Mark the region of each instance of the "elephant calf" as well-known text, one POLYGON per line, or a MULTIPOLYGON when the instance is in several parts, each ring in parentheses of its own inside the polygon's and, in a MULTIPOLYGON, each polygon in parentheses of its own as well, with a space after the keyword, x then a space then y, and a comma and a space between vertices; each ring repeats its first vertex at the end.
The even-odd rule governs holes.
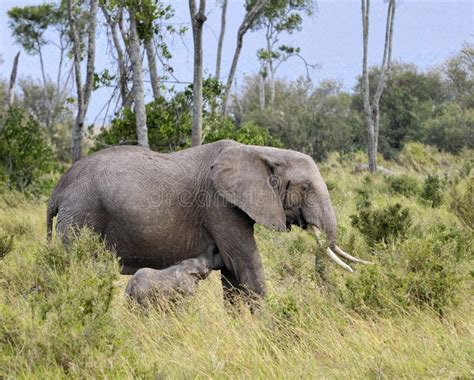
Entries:
POLYGON ((188 259, 166 269, 158 270, 147 268, 143 268, 138 270, 129 281, 125 291, 126 295, 142 306, 146 306, 147 301, 160 300, 165 300, 174 301, 180 297, 195 295, 199 281, 207 278, 212 270, 223 268, 223 262, 222 257, 219 253, 214 253, 214 245, 208 249, 206 253, 201 255, 196 258, 188 259))

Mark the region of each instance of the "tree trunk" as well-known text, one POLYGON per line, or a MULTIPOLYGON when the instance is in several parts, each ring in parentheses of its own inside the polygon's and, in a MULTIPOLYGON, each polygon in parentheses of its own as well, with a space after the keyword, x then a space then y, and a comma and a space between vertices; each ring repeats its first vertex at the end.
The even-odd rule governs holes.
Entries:
POLYGON ((95 36, 96 28, 97 0, 90 0, 89 23, 87 38, 87 50, 86 81, 83 87, 82 83, 81 63, 81 42, 76 27, 76 21, 73 12, 73 0, 68 0, 67 4, 70 33, 73 48, 73 61, 75 74, 78 105, 77 113, 73 127, 72 134, 72 142, 71 151, 72 161, 75 162, 82 158, 82 145, 85 115, 86 115, 91 94, 93 89, 95 56, 95 36))
POLYGON ((275 98, 275 69, 273 66, 272 45, 271 41, 271 37, 273 34, 273 20, 270 19, 268 28, 266 35, 267 47, 267 51, 268 59, 267 64, 269 76, 270 98, 269 104, 273 106, 275 98))
POLYGON ((221 68, 222 51, 224 38, 225 34, 226 24, 226 15, 228 0, 223 0, 221 18, 221 26, 218 43, 216 62, 216 64, 215 79, 220 80, 221 68))
POLYGON ((391 61, 393 34, 393 27, 396 4, 394 0, 389 0, 386 25, 385 41, 383 59, 377 89, 373 97, 372 103, 370 103, 370 95, 369 76, 367 64, 368 48, 369 24, 370 0, 361 0, 362 21, 363 31, 363 62, 362 89, 364 108, 364 113, 366 121, 367 133, 367 153, 368 157, 369 171, 373 173, 377 171, 376 157, 378 149, 378 145, 380 124, 380 109, 379 105, 382 94, 386 86, 386 82, 391 66, 391 61))
POLYGON ((238 30, 237 36, 236 47, 233 58, 229 74, 227 80, 224 94, 223 105, 223 109, 222 111, 223 115, 227 115, 230 104, 230 94, 233 81, 235 76, 236 70, 242 47, 243 43, 243 38, 245 34, 252 25, 253 22, 260 13, 260 12, 268 0, 258 0, 255 4, 246 14, 238 30))
POLYGON ((265 77, 263 72, 262 71, 259 75, 259 106, 261 111, 263 111, 265 108, 265 77))
POLYGON ((275 91, 276 93, 275 86, 275 70, 274 70, 272 62, 270 61, 271 64, 269 68, 270 78, 270 105, 273 106, 275 98, 275 91))
POLYGON ((122 102, 122 107, 126 107, 125 106, 126 101, 129 96, 129 91, 127 82, 127 68, 125 60, 125 54, 120 41, 117 31, 117 26, 118 20, 122 20, 122 15, 123 9, 120 9, 119 12, 118 19, 112 17, 109 13, 104 5, 102 5, 101 8, 104 15, 109 26, 112 38, 113 43, 117 54, 117 60, 119 71, 119 81, 120 95, 122 102))
POLYGON ((136 129, 138 144, 139 145, 145 148, 149 148, 147 129, 147 119, 146 114, 145 99, 141 57, 140 50, 140 44, 137 29, 136 19, 133 8, 129 8, 130 22, 130 34, 129 53, 132 65, 134 104, 134 108, 136 123, 136 129))
POLYGON ((368 47, 370 0, 362 0, 361 3, 362 16, 363 34, 363 63, 362 86, 363 99, 365 119, 366 119, 367 137, 367 153, 369 166, 369 170, 372 174, 377 170, 376 164, 375 135, 373 119, 373 111, 370 103, 368 63, 368 47))
POLYGON ((153 39, 152 37, 145 41, 145 46, 147 57, 150 76, 151 85, 154 98, 158 98, 160 95, 160 83, 157 66, 156 59, 156 55, 157 55, 153 39))
POLYGON ((20 52, 19 50, 15 57, 13 63, 12 71, 11 72, 9 85, 8 90, 8 107, 11 108, 13 104, 15 95, 15 86, 16 82, 18 65, 19 61, 20 52))
POLYGON ((202 57, 202 39, 203 25, 206 20, 205 11, 205 0, 200 0, 199 9, 197 13, 195 0, 189 0, 189 7, 191 16, 193 36, 194 50, 193 98, 192 130, 192 146, 196 146, 201 145, 202 133, 202 70, 203 66, 202 57))

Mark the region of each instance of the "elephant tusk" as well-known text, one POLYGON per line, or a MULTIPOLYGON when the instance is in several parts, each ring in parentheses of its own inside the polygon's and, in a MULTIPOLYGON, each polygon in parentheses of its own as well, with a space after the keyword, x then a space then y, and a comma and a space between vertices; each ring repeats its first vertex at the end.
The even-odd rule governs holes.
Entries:
POLYGON ((352 268, 344 262, 328 247, 326 252, 330 259, 333 260, 333 261, 344 269, 352 273, 354 272, 352 268))
MULTIPOLYGON (((344 269, 352 273, 353 273, 353 269, 343 261, 328 247, 326 252, 330 259, 340 266, 344 269)), ((322 244, 320 236, 321 232, 316 226, 312 225, 311 229, 316 239, 319 248, 321 248, 322 244)), ((336 247, 337 251, 338 247, 336 247)), ((341 251, 343 250, 338 249, 341 251)))
POLYGON ((374 264, 371 262, 367 261, 354 257, 351 255, 345 252, 340 248, 336 245, 335 248, 335 252, 339 255, 355 263, 368 264, 374 264))

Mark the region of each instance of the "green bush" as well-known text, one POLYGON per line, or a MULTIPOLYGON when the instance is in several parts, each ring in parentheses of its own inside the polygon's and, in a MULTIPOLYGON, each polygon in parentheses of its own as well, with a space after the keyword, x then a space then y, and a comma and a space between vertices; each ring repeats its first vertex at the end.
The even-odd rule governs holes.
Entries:
POLYGON ((91 364, 105 358, 111 370, 114 364, 113 358, 124 350, 122 334, 111 313, 111 304, 114 291, 114 282, 118 279, 119 265, 113 254, 106 250, 104 244, 97 236, 85 230, 66 248, 58 244, 42 246, 36 253, 33 261, 18 261, 19 267, 0 268, 0 287, 4 301, 0 307, 0 377, 6 376, 10 373, 24 373, 29 370, 41 374, 41 368, 52 366, 59 368, 66 374, 73 377, 92 371, 88 377, 93 375, 97 367, 91 364), (16 357, 21 350, 21 358, 16 357))
POLYGON ((468 265, 471 247, 473 243, 472 236, 462 231, 448 229, 443 225, 439 225, 426 232, 423 236, 410 238, 398 246, 387 247, 384 255, 380 255, 380 265, 361 267, 357 274, 346 279, 344 285, 339 290, 338 295, 342 303, 361 314, 369 314, 373 313, 390 314, 408 311, 409 307, 428 307, 441 316, 448 310, 457 305, 465 295, 466 281, 469 275, 468 265))
POLYGON ((434 175, 434 176, 429 175, 424 181, 422 190, 421 194, 421 198, 429 203, 433 208, 437 207, 441 205, 443 201, 443 185, 441 181, 438 176, 434 175))
MULTIPOLYGON (((162 97, 155 98, 153 102, 146 105, 148 134, 150 149, 161 152, 169 152, 183 149, 191 146, 192 112, 191 106, 192 96, 192 91, 188 88, 183 92, 177 93, 169 99, 162 97)), ((232 139, 245 144, 281 146, 280 142, 271 136, 267 130, 250 123, 244 123, 240 128, 230 119, 215 112, 220 96, 220 88, 215 86, 215 81, 206 80, 204 84, 203 135, 203 142, 207 143, 223 139, 232 139)), ((131 109, 125 109, 121 115, 112 120, 110 127, 102 129, 100 133, 95 138, 96 142, 92 149, 93 152, 108 146, 124 144, 135 145, 137 140, 135 114, 131 109)))
POLYGON ((402 248, 404 252, 404 258, 402 262, 404 266, 403 278, 406 283, 406 298, 409 303, 418 306, 428 306, 434 309, 441 316, 449 307, 456 306, 464 296, 463 288, 469 275, 469 267, 468 263, 472 258, 473 236, 461 230, 447 227, 441 224, 435 227, 422 237, 405 242, 402 248))
POLYGON ((379 242, 387 242, 405 238, 409 229, 412 224, 412 220, 409 209, 403 207, 398 203, 379 209, 374 209, 370 207, 362 208, 357 215, 351 215, 351 224, 363 234, 368 244, 372 246, 379 242))
POLYGON ((43 134, 39 123, 30 117, 26 116, 24 111, 19 108, 12 108, 0 121, 0 161, 3 167, 2 171, 2 175, 10 187, 23 191, 27 189, 38 191, 37 185, 41 183, 42 176, 52 170, 54 166, 53 153, 43 134))
POLYGON ((452 200, 450 204, 451 210, 468 226, 472 229, 474 228, 474 177, 470 177, 468 181, 466 189, 463 193, 453 190, 452 196, 452 200))
POLYGON ((406 197, 409 197, 417 195, 420 189, 419 183, 417 179, 409 175, 403 174, 405 175, 387 177, 386 180, 388 184, 390 189, 393 193, 397 193, 402 195, 406 197))
POLYGON ((425 143, 435 145, 439 148, 452 153, 459 153, 463 148, 474 149, 474 110, 470 108, 463 108, 459 105, 455 103, 450 103, 444 108, 440 114, 433 118, 426 121, 424 125, 425 135, 425 143))

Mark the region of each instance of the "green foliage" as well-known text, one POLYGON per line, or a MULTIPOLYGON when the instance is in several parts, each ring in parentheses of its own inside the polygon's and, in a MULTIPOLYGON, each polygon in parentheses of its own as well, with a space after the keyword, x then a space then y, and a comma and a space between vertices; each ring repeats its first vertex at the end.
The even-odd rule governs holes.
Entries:
POLYGON ((474 45, 471 43, 466 43, 459 53, 454 56, 447 61, 443 68, 448 80, 448 88, 451 97, 456 99, 463 107, 472 109, 474 106, 474 67, 473 63, 474 59, 474 45))
POLYGON ((0 365, 0 376, 27 371, 40 372, 43 367, 56 366, 63 375, 67 374, 74 377, 89 372, 91 377, 95 370, 89 367, 91 360, 101 360, 102 356, 111 359, 125 349, 122 345, 121 333, 111 313, 111 304, 119 268, 118 263, 113 254, 106 250, 103 242, 96 236, 84 230, 71 245, 65 248, 59 244, 41 246, 33 263, 18 262, 17 272, 5 267, 0 267, 0 287, 4 295, 0 308, 0 340, 1 344, 0 365), (18 352, 22 352, 21 358, 16 357, 18 352))
POLYGON ((398 203, 382 208, 363 207, 356 215, 351 216, 352 226, 357 228, 364 236, 367 242, 372 246, 380 242, 388 242, 405 239, 412 224, 412 219, 409 208, 404 208, 398 203))
POLYGON ((459 153, 463 148, 474 149, 474 108, 464 109, 459 104, 453 103, 449 103, 432 118, 427 120, 423 125, 425 138, 424 139, 425 143, 432 144, 445 151, 453 153, 459 153))
MULTIPOLYGON (((191 124, 191 115, 189 107, 189 100, 184 93, 180 93, 168 100, 163 97, 155 98, 154 101, 146 105, 148 134, 150 149, 163 152, 178 150, 190 146, 191 124)), ((95 151, 107 146, 122 144, 136 144, 137 139, 136 134, 136 122, 134 112, 130 109, 125 109, 122 115, 113 119, 110 127, 102 129, 100 133, 96 138, 96 143, 93 149, 95 151)))
POLYGON ((464 223, 472 229, 474 229, 474 178, 468 178, 466 188, 464 192, 460 192, 454 189, 452 195, 452 200, 450 204, 451 209, 464 223))
MULTIPOLYGON (((380 151, 386 158, 393 158, 403 147, 407 141, 420 140, 423 134, 422 127, 423 121, 431 117, 434 107, 445 101, 448 96, 439 72, 419 72, 415 66, 403 64, 394 64, 393 68, 380 102, 381 121, 379 141, 380 151)), ((359 78, 353 98, 353 109, 362 114, 363 106, 361 91, 361 78, 359 78)), ((371 95, 375 93, 379 74, 379 68, 371 68, 369 74, 371 95)), ((364 133, 365 125, 363 124, 359 133, 364 133)))
POLYGON ((297 150, 310 155, 317 160, 322 160, 332 151, 350 151, 353 137, 352 133, 351 120, 349 116, 351 100, 350 96, 342 92, 340 83, 331 81, 325 81, 314 87, 309 81, 302 79, 290 83, 282 81, 276 81, 276 94, 275 101, 271 108, 260 110, 258 104, 258 77, 247 77, 246 85, 239 101, 239 106, 234 112, 238 114, 240 107, 243 112, 242 119, 253 123, 260 127, 265 128, 287 148, 297 150))
POLYGON ((416 196, 420 190, 420 185, 418 180, 412 176, 404 174, 405 175, 385 177, 391 191, 402 195, 406 197, 416 196))
MULTIPOLYGON (((433 208, 412 198, 404 199, 413 223, 404 239, 392 238, 385 244, 367 245, 363 235, 350 226, 350 217, 359 201, 359 210, 386 210, 391 191, 383 175, 354 175, 353 168, 365 154, 359 152, 345 155, 333 154, 321 167, 325 180, 336 185, 331 194, 338 221, 338 245, 352 254, 373 261, 373 265, 354 265, 355 272, 349 274, 329 262, 309 232, 296 227, 290 233, 278 233, 256 225, 255 236, 265 269, 268 295, 257 312, 252 315, 246 307, 230 312, 223 304, 219 272, 201 282, 198 293, 174 310, 151 310, 146 314, 129 307, 123 293, 129 277, 118 275, 118 263, 98 238, 86 231, 70 246, 44 245, 44 204, 15 191, 0 191, 0 236, 15 236, 11 252, 0 261, 0 378, 151 378, 164 377, 256 378, 399 377, 414 378, 447 376, 469 378, 472 368, 472 270, 474 238, 471 230, 452 207, 433 208), (315 272, 315 254, 324 265, 327 285, 323 286, 315 272), (345 352, 337 361, 331 353, 345 352)), ((454 180, 446 184, 452 202, 465 201, 464 210, 469 206, 468 190, 472 151, 455 156, 416 144, 416 149, 406 146, 410 152, 391 164, 400 174, 414 176, 413 171, 441 173, 448 167, 454 180)))
POLYGON ((12 108, 0 122, 0 159, 8 185, 19 190, 25 190, 28 188, 35 191, 35 186, 41 184, 42 176, 53 168, 53 153, 45 138, 38 122, 32 118, 25 115, 25 112, 19 108, 12 108))
POLYGON ((73 113, 73 106, 68 103, 68 92, 58 91, 55 84, 48 80, 45 87, 44 83, 28 78, 19 80, 19 85, 21 92, 17 98, 16 105, 24 110, 28 114, 40 123, 41 127, 51 146, 59 160, 63 162, 68 162, 70 158, 71 130, 74 118, 73 113))
POLYGON ((420 195, 422 199, 426 201, 433 207, 437 207, 441 205, 443 201, 443 195, 444 187, 442 182, 438 176, 434 175, 428 175, 423 184, 422 191, 420 195))
MULTIPOLYGON (((168 99, 164 97, 155 98, 153 102, 146 105, 148 133, 150 148, 157 151, 166 152, 180 150, 191 146, 191 128, 192 116, 191 112, 192 86, 181 92, 168 99)), ((222 116, 214 111, 220 103, 220 97, 223 89, 221 83, 209 77, 204 83, 203 90, 204 105, 203 128, 204 144, 222 139, 232 139, 247 144, 260 145, 281 146, 280 142, 271 136, 265 128, 261 128, 251 123, 246 123, 239 128, 229 119, 222 116)), ((112 122, 110 127, 102 130, 96 138, 96 143, 92 150, 96 151, 106 146, 121 144, 135 144, 137 139, 135 117, 132 109, 126 109, 121 116, 116 117, 112 122)))
POLYGON ((37 54, 42 46, 47 43, 43 35, 48 28, 59 23, 64 22, 64 14, 59 6, 53 3, 39 4, 41 5, 18 7, 12 7, 7 13, 10 20, 8 24, 11 29, 16 42, 20 44, 29 53, 37 54))
POLYGON ((463 288, 469 275, 468 271, 461 264, 464 260, 468 259, 472 238, 460 231, 451 230, 442 225, 438 225, 420 237, 410 237, 398 247, 388 247, 381 257, 381 261, 378 265, 362 267, 357 276, 347 278, 343 287, 339 289, 339 296, 342 302, 352 309, 364 315, 373 313, 390 314, 404 312, 410 312, 410 307, 428 307, 441 316, 461 301, 463 288))
POLYGON ((426 305, 434 309, 438 314, 443 315, 447 308, 454 306, 460 301, 460 293, 467 273, 463 270, 461 262, 465 259, 473 242, 461 235, 464 231, 448 230, 444 225, 439 225, 428 235, 404 245, 405 266, 403 276, 405 283, 405 294, 408 303, 418 306, 426 305))

